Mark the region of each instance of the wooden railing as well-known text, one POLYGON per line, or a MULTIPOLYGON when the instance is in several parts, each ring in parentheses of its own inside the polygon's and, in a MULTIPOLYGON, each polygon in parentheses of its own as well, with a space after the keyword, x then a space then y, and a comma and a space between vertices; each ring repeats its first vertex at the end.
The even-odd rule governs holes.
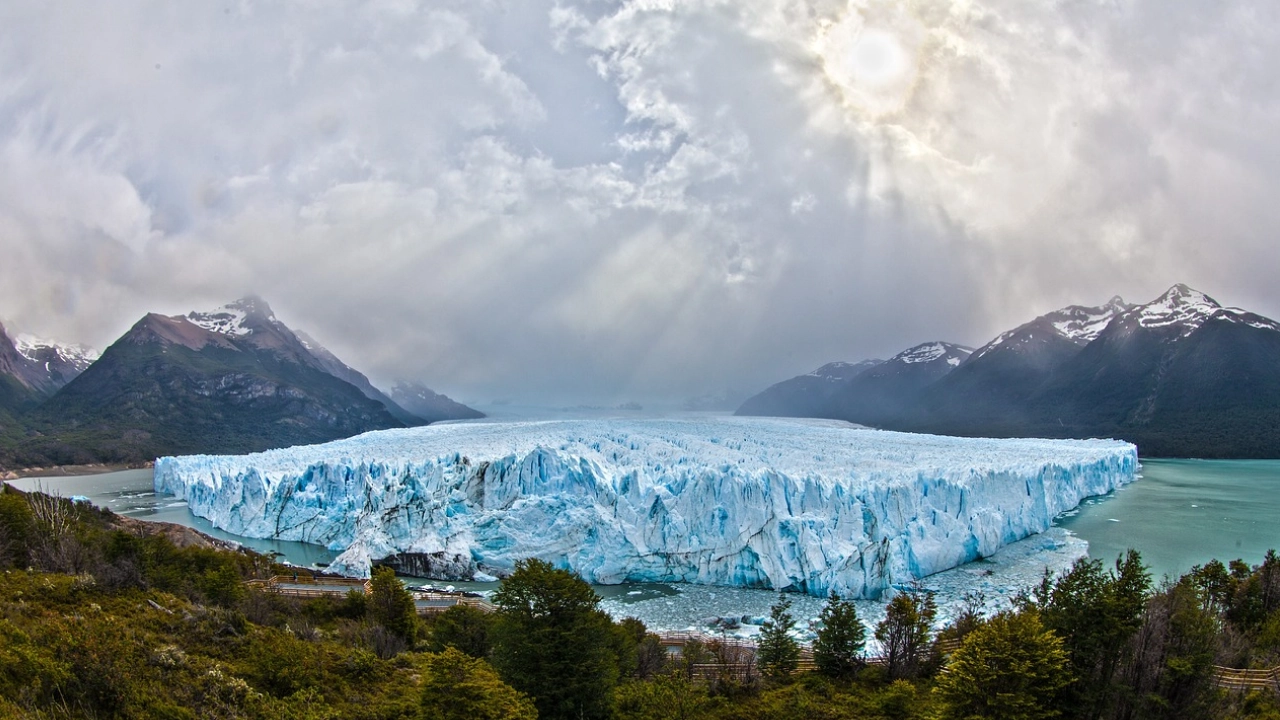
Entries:
MULTIPOLYGON (((295 575, 278 575, 265 580, 249 580, 246 585, 282 595, 294 597, 315 597, 341 595, 356 589, 366 595, 372 594, 372 584, 366 580, 346 578, 318 578, 302 573, 295 575)), ((466 605, 487 613, 496 610, 495 606, 483 598, 458 593, 410 588, 418 614, 431 614, 444 611, 455 605, 466 605)))
MULTIPOLYGON (((670 648, 681 648, 691 641, 698 641, 710 652, 719 658, 716 662, 698 663, 689 667, 693 677, 710 680, 730 678, 745 681, 759 675, 759 670, 756 655, 759 646, 752 640, 743 638, 719 636, 695 632, 664 632, 657 633, 663 646, 670 648)), ((811 645, 801 645, 800 656, 795 672, 800 673, 817 671, 811 645)), ((943 640, 935 644, 936 650, 946 658, 960 646, 959 640, 943 640)), ((862 660, 867 665, 885 666, 888 658, 869 655, 862 660)))
POLYGON ((1221 688, 1231 690, 1241 690, 1268 689, 1280 692, 1280 667, 1269 669, 1238 669, 1219 666, 1213 666, 1213 680, 1215 685, 1221 688))

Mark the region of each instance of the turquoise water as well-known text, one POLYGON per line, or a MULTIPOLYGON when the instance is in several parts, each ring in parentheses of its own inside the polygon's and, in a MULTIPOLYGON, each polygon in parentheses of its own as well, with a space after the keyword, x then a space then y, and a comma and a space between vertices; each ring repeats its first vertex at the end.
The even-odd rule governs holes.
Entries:
MULTIPOLYGON (((1141 479, 1104 497, 1094 498, 1060 517, 1056 524, 1089 542, 1089 555, 1109 562, 1131 547, 1139 549, 1156 578, 1165 574, 1178 575, 1211 559, 1242 559, 1256 565, 1270 547, 1280 549, 1280 461, 1145 459, 1141 479)), ((306 566, 330 561, 335 554, 325 548, 304 543, 244 538, 216 529, 208 521, 191 514, 183 501, 153 492, 151 470, 132 470, 105 474, 9 481, 21 490, 41 489, 67 496, 81 495, 118 513, 145 520, 167 521, 190 526, 214 536, 237 541, 262 552, 279 552, 291 562, 306 566)))
POLYGON ((119 514, 142 520, 168 522, 191 527, 211 536, 236 542, 264 554, 277 553, 291 563, 308 567, 329 562, 337 555, 322 546, 306 543, 241 537, 216 528, 208 520, 192 515, 185 502, 171 495, 159 494, 154 491, 151 469, 143 469, 88 475, 18 479, 6 482, 23 491, 41 491, 66 497, 85 496, 94 504, 119 514))
POLYGON ((1157 580, 1166 574, 1175 577, 1211 559, 1242 559, 1251 564, 1259 564, 1268 548, 1280 548, 1280 460, 1176 460, 1144 459, 1141 479, 1106 496, 1087 500, 1081 507, 1060 517, 1057 524, 1089 542, 1089 556, 1110 562, 1131 547, 1139 550, 1157 580))
MULTIPOLYGON (((1089 542, 1089 555, 1109 562, 1130 547, 1139 548, 1157 580, 1165 574, 1178 575, 1210 559, 1241 558, 1252 564, 1260 562, 1267 549, 1280 546, 1280 461, 1220 461, 1144 460, 1142 479, 1107 496, 1091 499, 1058 519, 1055 524, 1089 542)), ((153 492, 151 470, 137 470, 95 475, 9 481, 22 490, 40 489, 67 497, 79 495, 125 516, 187 525, 217 537, 234 540, 259 551, 280 553, 287 561, 304 566, 327 564, 335 554, 325 548, 303 543, 242 538, 212 527, 208 521, 192 515, 183 501, 153 492)), ((607 610, 616 616, 635 615, 651 627, 668 629, 705 628, 700 617, 764 616, 778 595, 764 590, 659 584, 596 586, 607 610)), ((924 580, 926 586, 939 591, 942 609, 969 589, 977 589, 1000 607, 1001 596, 991 588, 1007 584, 1009 592, 1037 581, 1047 564, 1064 569, 1076 555, 1068 548, 1065 557, 1048 558, 1043 550, 1012 547, 984 563, 972 564, 924 580)), ((802 620, 816 617, 823 600, 796 596, 792 612, 802 620)), ((882 602, 859 601, 859 614, 872 623, 882 615, 882 602)), ((495 589, 495 583, 435 582, 485 592, 495 589)), ((1037 545, 1035 537, 1019 545, 1037 545)), ((743 633, 756 630, 744 625, 743 633)))

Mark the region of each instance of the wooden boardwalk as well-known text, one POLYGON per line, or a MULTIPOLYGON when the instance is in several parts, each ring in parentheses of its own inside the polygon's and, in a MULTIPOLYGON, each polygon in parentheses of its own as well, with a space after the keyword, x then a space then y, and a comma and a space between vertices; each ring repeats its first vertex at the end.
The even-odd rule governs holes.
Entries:
POLYGON ((1269 690, 1280 692, 1280 667, 1269 669, 1238 669, 1219 666, 1213 666, 1213 679, 1216 686, 1224 689, 1241 691, 1258 690, 1269 690))
MULTIPOLYGON (((760 674, 757 659, 757 642, 746 638, 720 636, 694 632, 663 632, 657 634, 662 645, 670 650, 682 652, 687 643, 697 641, 715 661, 694 664, 689 668, 693 677, 708 680, 732 679, 744 682, 757 678, 760 674)), ((802 645, 795 673, 815 672, 817 668, 811 645, 802 645)), ((943 641, 934 645, 941 654, 948 655, 960 645, 957 641, 943 641)), ((886 665, 887 659, 876 656, 868 656, 862 660, 868 665, 886 665)))
MULTIPOLYGON (((372 594, 372 586, 368 580, 344 578, 318 578, 301 573, 294 575, 278 575, 266 580, 249 580, 246 585, 281 595, 304 598, 327 597, 343 598, 353 590, 366 595, 372 594)), ((417 588, 408 588, 414 600, 416 610, 419 615, 429 615, 443 612, 456 605, 470 606, 486 613, 492 612, 497 608, 484 598, 464 593, 439 590, 425 590, 417 588)))
MULTIPOLYGON (((756 659, 757 647, 755 642, 742 638, 731 638, 691 632, 658 633, 663 646, 673 649, 681 649, 691 641, 697 641, 715 658, 715 662, 696 663, 690 669, 693 677, 708 680, 732 679, 743 682, 758 678, 760 674, 756 659)), ((1280 667, 1269 669, 1239 669, 1213 666, 1213 685, 1223 689, 1239 691, 1266 690, 1280 692, 1280 667)), ((811 646, 801 645, 801 658, 796 669, 797 673, 816 671, 811 646)), ((934 649, 945 659, 959 649, 961 641, 952 639, 945 639, 934 643, 934 649)), ((863 659, 867 665, 887 665, 886 657, 869 656, 863 659)))

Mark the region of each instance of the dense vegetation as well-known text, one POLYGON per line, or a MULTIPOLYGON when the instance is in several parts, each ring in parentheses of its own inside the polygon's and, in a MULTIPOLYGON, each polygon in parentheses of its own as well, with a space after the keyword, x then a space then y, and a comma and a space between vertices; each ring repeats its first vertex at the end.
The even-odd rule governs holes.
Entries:
POLYGON ((163 532, 145 533, 105 511, 68 501, 6 490, 0 494, 0 717, 67 718, 608 718, 819 719, 858 718, 1280 718, 1276 694, 1225 692, 1212 683, 1212 666, 1270 667, 1280 663, 1280 558, 1270 553, 1261 565, 1208 563, 1174 582, 1153 585, 1136 552, 1110 566, 1084 559, 1061 577, 1047 577, 1007 611, 986 619, 971 602, 934 641, 932 598, 926 593, 898 593, 873 633, 889 661, 867 663, 867 634, 852 604, 831 597, 808 664, 787 631, 795 623, 781 597, 755 655, 715 642, 687 644, 682 654, 671 654, 635 619, 615 621, 600 611, 596 594, 576 576, 537 560, 524 561, 493 598, 497 613, 458 606, 432 619, 419 618, 404 587, 387 568, 375 572, 370 596, 355 592, 339 598, 292 599, 254 589, 242 581, 281 570, 259 554, 177 545, 163 532), (747 672, 706 672, 735 653, 748 664, 747 672))

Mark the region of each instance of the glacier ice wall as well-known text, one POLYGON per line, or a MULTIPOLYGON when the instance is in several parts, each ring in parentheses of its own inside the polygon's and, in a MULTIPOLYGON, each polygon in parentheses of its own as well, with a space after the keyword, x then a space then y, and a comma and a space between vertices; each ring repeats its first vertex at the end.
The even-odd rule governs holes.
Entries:
POLYGON ((728 417, 687 419, 635 419, 451 424, 372 433, 326 444, 240 456, 161 457, 154 470, 155 490, 184 498, 194 513, 235 534, 319 543, 341 552, 332 570, 366 576, 372 562, 401 553, 426 558, 456 577, 480 570, 502 576, 519 559, 533 556, 576 571, 590 582, 688 582, 875 597, 881 590, 974 560, 1048 527, 1057 514, 1133 480, 1139 466, 1135 446, 1112 440, 988 440, 893 433, 826 421, 728 417))

